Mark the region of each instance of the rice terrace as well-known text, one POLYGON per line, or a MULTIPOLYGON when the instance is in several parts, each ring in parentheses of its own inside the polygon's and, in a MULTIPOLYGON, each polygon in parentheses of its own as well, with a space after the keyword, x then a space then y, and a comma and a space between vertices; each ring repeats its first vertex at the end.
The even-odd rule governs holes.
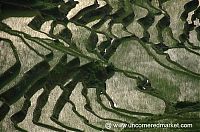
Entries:
POLYGON ((0 0, 0 126, 0 132, 80 132, 200 132, 200 20, 200 0, 0 0))

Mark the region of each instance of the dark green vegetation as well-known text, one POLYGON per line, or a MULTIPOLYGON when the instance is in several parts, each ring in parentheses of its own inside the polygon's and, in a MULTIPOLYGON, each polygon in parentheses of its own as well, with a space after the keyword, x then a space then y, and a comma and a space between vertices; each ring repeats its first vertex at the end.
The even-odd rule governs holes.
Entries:
MULTIPOLYGON (((104 5, 100 5, 98 0, 95 0, 92 5, 84 7, 70 18, 66 16, 80 3, 72 0, 65 2, 62 0, 0 0, 0 31, 9 35, 17 37, 24 44, 42 60, 33 66, 26 72, 22 76, 16 84, 8 89, 3 89, 18 77, 22 66, 17 47, 10 38, 0 37, 1 44, 9 45, 15 59, 15 63, 0 74, 0 88, 1 92, 0 97, 1 104, 0 109, 0 120, 3 121, 8 114, 12 106, 23 97, 23 104, 19 111, 13 114, 9 117, 16 129, 20 131, 26 131, 25 128, 19 127, 19 123, 23 122, 29 113, 29 109, 32 104, 31 99, 39 90, 43 90, 37 99, 35 109, 34 107, 32 121, 35 125, 55 131, 84 131, 84 129, 76 128, 66 124, 59 120, 60 114, 66 104, 70 104, 72 110, 75 115, 80 118, 83 123, 97 131, 115 131, 112 129, 108 129, 103 126, 97 126, 90 122, 88 118, 79 112, 76 105, 70 98, 79 82, 83 87, 81 93, 85 100, 84 109, 97 118, 107 122, 126 123, 156 123, 166 121, 174 123, 193 123, 193 128, 168 128, 167 131, 200 131, 200 120, 199 116, 200 106, 199 98, 194 101, 179 100, 176 94, 181 91, 179 83, 191 80, 197 82, 196 89, 199 89, 200 75, 198 71, 184 65, 180 62, 176 61, 169 52, 175 50, 180 49, 200 57, 199 44, 195 44, 190 41, 190 32, 196 32, 198 41, 200 41, 200 26, 194 22, 200 18, 200 9, 198 0, 189 0, 185 2, 178 19, 183 23, 183 28, 177 38, 173 33, 172 28, 172 18, 170 13, 166 10, 164 5, 171 1, 169 0, 158 0, 156 5, 153 0, 119 0, 117 8, 114 8, 110 0, 104 0, 104 5), (124 78, 133 80, 136 84, 131 87, 137 91, 154 97, 164 102, 165 108, 163 114, 155 114, 151 112, 136 111, 116 106, 112 96, 108 94, 107 89, 110 86, 106 83, 117 75, 115 74, 122 74, 124 78), (159 73, 151 73, 145 74, 145 69, 141 73, 137 68, 141 66, 131 67, 131 62, 137 63, 137 59, 129 60, 128 64, 131 68, 125 68, 114 61, 120 48, 126 48, 126 44, 131 42, 132 45, 140 44, 134 50, 139 52, 139 47, 145 51, 146 55, 150 56, 147 62, 151 65, 152 61, 165 70, 158 71, 159 73), (46 38, 38 36, 33 36, 26 32, 20 30, 16 30, 4 21, 14 16, 19 18, 28 17, 34 18, 26 25, 33 30, 46 35, 46 38), (51 93, 57 86, 59 86, 62 91, 53 108, 50 118, 56 125, 52 125, 39 121, 42 115, 42 111, 48 102, 51 93), (103 117, 94 110, 90 99, 88 95, 92 88, 95 93, 96 98, 96 103, 100 105, 101 109, 121 117, 119 119, 103 117), (77 33, 70 28, 70 23, 85 29, 88 32, 82 32, 79 37, 82 47, 75 42, 73 36, 77 33), (130 31, 130 25, 137 23, 142 29, 142 36, 136 35, 135 31, 130 31), (153 42, 150 30, 153 25, 157 33, 157 42, 153 42), (55 52, 63 53, 59 60, 54 66, 50 65, 56 57, 55 52), (48 32, 42 31, 42 25, 51 21, 48 32), (43 53, 32 45, 34 43, 49 52, 47 54, 43 53), (119 24, 122 26, 117 33, 113 31, 116 24, 119 24), (138 17, 139 9, 144 10, 143 16, 138 17), (194 12, 191 17, 191 22, 187 21, 190 12, 194 12), (89 34, 86 39, 82 39, 82 34, 89 34), (171 80, 164 75, 170 73, 171 80), (109 102, 110 106, 105 105, 105 100, 109 102), (127 35, 118 35, 123 31, 127 35), (106 30, 100 30, 106 25, 106 30), (84 64, 81 64, 81 60, 85 60, 84 64), (58 25, 60 27, 58 33, 58 25), (99 36, 103 36, 103 39, 99 36)), ((124 129, 121 131, 138 131, 141 129, 124 129)), ((155 131, 147 128, 140 131, 155 131)), ((126 60, 122 58, 121 63, 125 63, 126 60)), ((126 51, 121 55, 126 57, 126 51)), ((79 101, 79 95, 75 98, 79 101)))

